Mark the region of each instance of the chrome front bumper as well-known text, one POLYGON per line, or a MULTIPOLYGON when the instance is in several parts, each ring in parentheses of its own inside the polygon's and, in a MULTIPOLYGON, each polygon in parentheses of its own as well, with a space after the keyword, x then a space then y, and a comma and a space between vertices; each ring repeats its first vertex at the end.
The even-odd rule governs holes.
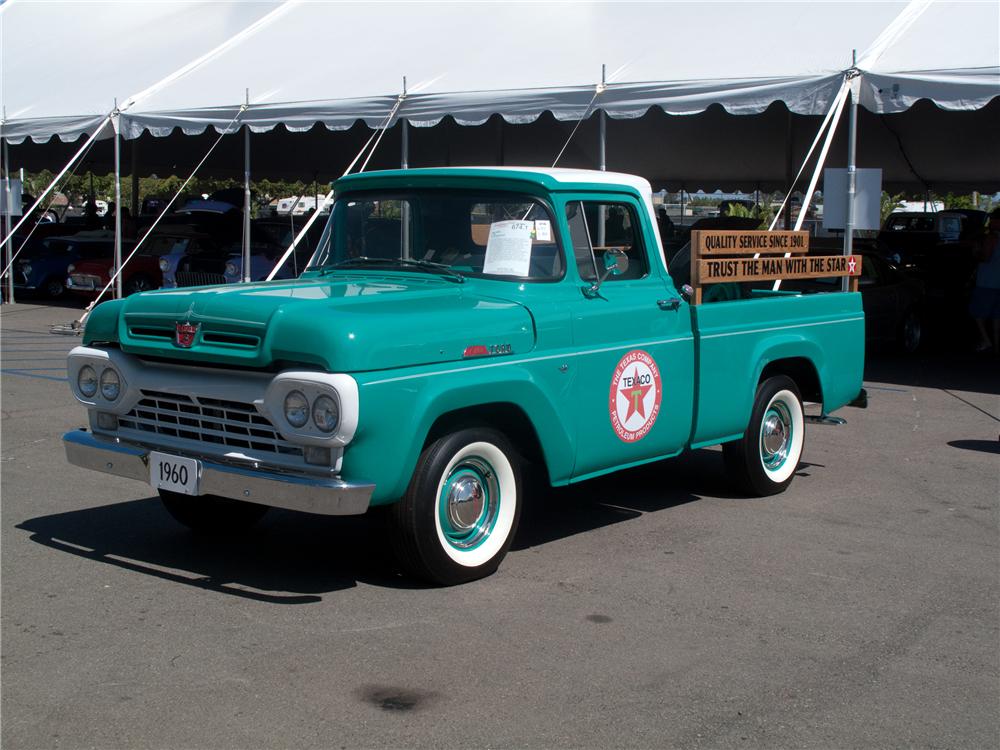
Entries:
POLYGON ((89 276, 79 276, 75 278, 71 276, 66 279, 65 285, 67 289, 79 291, 97 291, 100 287, 101 282, 99 277, 89 276))
MULTIPOLYGON (((200 487, 202 494, 213 495, 270 506, 324 515, 357 515, 367 511, 375 484, 352 484, 336 478, 308 477, 231 466, 199 458, 202 468, 200 487)), ((68 461, 77 466, 133 479, 149 484, 148 449, 142 446, 82 430, 65 433, 63 440, 68 461)))

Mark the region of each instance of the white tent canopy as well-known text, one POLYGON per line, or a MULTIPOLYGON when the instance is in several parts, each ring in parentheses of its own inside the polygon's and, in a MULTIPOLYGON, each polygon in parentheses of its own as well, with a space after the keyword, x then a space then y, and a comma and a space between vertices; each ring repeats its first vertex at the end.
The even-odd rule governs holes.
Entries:
POLYGON ((127 138, 169 135, 177 126, 190 135, 230 124, 249 92, 250 107, 238 120, 260 133, 282 124, 290 130, 307 130, 317 123, 344 130, 359 120, 378 126, 398 99, 404 75, 410 84, 397 116, 419 126, 433 126, 450 114, 459 124, 478 125, 497 113, 510 123, 531 123, 547 110, 558 120, 578 120, 592 104, 614 118, 637 118, 655 106, 670 114, 696 114, 717 103, 733 114, 756 114, 781 101, 795 114, 821 114, 827 110, 857 49, 863 107, 878 113, 902 112, 923 98, 946 110, 978 110, 1000 93, 1000 4, 994 2, 812 2, 519 3, 247 2, 43 3, 13 0, 0 7, 0 96, 6 113, 1 134, 11 142, 75 139, 91 131, 117 105, 121 110, 121 133, 127 138), (885 33, 901 15, 908 16, 901 32, 885 33), (595 96, 603 64, 608 86, 595 96))

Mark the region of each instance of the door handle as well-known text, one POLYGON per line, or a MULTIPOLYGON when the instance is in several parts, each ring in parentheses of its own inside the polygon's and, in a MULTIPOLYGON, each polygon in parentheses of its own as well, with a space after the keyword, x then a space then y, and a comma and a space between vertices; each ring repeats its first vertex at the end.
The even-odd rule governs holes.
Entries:
POLYGON ((680 298, 670 298, 668 299, 663 299, 657 300, 657 305, 661 310, 672 311, 679 309, 681 302, 680 298))

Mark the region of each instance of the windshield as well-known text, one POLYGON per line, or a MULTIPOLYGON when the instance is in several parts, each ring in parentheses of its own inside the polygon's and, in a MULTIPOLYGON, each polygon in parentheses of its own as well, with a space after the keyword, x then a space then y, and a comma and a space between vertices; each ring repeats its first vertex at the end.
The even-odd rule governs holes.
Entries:
POLYGON ((395 266, 410 271, 541 281, 562 278, 565 266, 549 209, 536 198, 507 192, 427 190, 356 193, 337 199, 310 268, 355 270, 363 267, 391 268, 395 266))

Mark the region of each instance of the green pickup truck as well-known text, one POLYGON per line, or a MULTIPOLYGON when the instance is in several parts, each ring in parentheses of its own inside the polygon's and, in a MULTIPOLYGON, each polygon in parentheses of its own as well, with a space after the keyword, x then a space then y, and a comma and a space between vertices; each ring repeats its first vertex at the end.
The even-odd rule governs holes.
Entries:
POLYGON ((820 418, 860 397, 864 354, 864 320, 859 293, 773 294, 695 305, 669 275, 656 227, 649 182, 630 175, 578 170, 519 168, 445 168, 351 174, 335 183, 335 205, 315 255, 298 280, 157 291, 101 304, 87 321, 82 344, 67 357, 72 394, 89 410, 89 427, 63 436, 70 463, 152 484, 175 519, 197 531, 229 531, 252 524, 271 506, 329 515, 359 514, 384 505, 391 543, 407 572, 437 584, 455 584, 495 572, 511 544, 525 499, 525 462, 533 463, 551 486, 561 486, 719 443, 734 480, 752 496, 779 493, 790 484, 803 453, 804 401, 820 404, 820 418))

